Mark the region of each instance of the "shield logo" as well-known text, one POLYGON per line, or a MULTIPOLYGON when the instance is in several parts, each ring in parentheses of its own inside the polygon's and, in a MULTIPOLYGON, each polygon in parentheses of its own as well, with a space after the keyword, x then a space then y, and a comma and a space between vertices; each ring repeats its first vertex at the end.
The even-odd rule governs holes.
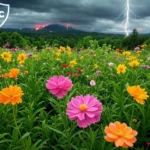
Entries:
POLYGON ((9 16, 10 10, 10 6, 11 5, 7 4, 0 3, 0 28, 4 25, 7 20, 9 16))

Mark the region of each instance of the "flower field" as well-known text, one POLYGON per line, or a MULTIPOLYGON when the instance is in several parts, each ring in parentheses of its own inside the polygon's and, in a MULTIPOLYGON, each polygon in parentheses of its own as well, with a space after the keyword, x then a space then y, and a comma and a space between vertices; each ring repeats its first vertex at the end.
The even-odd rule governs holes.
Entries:
POLYGON ((34 48, 30 48, 26 50, 2 48, 0 50, 0 119, 0 150, 115 150, 117 149, 150 150, 150 102, 149 98, 150 92, 150 57, 149 46, 143 45, 131 51, 118 50, 108 50, 111 48, 104 45, 94 50, 88 49, 75 50, 68 47, 46 47, 39 51, 34 48))

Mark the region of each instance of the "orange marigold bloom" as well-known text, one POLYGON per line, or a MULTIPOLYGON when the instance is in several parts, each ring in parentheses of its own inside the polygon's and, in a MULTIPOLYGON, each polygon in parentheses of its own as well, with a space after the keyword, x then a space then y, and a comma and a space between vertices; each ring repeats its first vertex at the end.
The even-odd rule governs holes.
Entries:
POLYGON ((15 78, 15 80, 18 76, 20 72, 20 70, 16 68, 14 68, 10 70, 9 75, 10 78, 15 78))
POLYGON ((144 91, 146 90, 139 87, 141 86, 138 85, 136 86, 129 86, 127 89, 128 93, 133 97, 134 101, 135 99, 138 103, 143 104, 145 103, 144 99, 145 100, 150 96, 148 96, 146 91, 144 91))
POLYGON ((15 86, 10 85, 8 88, 5 88, 0 91, 0 103, 6 104, 10 104, 14 105, 18 103, 22 103, 22 101, 21 97, 23 96, 23 92, 20 87, 15 85, 15 86))
POLYGON ((137 131, 133 130, 132 128, 127 126, 126 123, 121 123, 117 121, 118 122, 110 123, 109 126, 106 126, 105 129, 106 136, 104 137, 106 141, 110 142, 114 142, 116 147, 120 147, 119 146, 124 148, 133 147, 133 145, 136 141, 135 135, 136 136, 138 134, 137 131))
POLYGON ((6 74, 2 74, 0 77, 3 78, 8 78, 9 77, 9 73, 4 73, 6 74))

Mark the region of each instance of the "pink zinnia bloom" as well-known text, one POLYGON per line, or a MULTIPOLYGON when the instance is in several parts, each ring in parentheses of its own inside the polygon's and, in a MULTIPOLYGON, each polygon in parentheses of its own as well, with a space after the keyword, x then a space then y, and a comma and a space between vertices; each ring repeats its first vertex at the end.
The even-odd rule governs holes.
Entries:
POLYGON ((76 97, 71 99, 71 103, 70 101, 67 105, 67 110, 66 114, 68 115, 70 120, 77 120, 77 123, 80 128, 85 128, 90 125, 96 123, 100 121, 101 114, 103 109, 102 104, 97 98, 91 95, 82 96, 82 95, 80 96, 76 96, 76 97))
POLYGON ((69 91, 70 91, 73 85, 72 82, 68 77, 60 76, 58 77, 54 76, 48 80, 47 81, 46 87, 49 91, 50 93, 54 95, 58 98, 60 99, 64 97, 67 93, 69 91))
POLYGON ((133 50, 137 51, 141 49, 139 47, 134 47, 136 48, 133 50))
POLYGON ((97 83, 93 80, 91 80, 90 83, 91 86, 95 86, 96 84, 97 83))

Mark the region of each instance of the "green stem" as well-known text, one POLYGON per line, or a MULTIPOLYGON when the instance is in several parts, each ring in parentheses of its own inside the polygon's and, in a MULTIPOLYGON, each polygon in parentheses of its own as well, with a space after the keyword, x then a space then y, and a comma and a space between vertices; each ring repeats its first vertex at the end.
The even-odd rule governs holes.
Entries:
POLYGON ((130 122, 130 126, 132 126, 133 118, 134 120, 133 116, 134 112, 134 103, 132 106, 132 110, 130 122))
POLYGON ((83 150, 84 150, 85 144, 84 137, 85 133, 84 135, 85 132, 83 128, 83 145, 82 143, 83 150))
MULTIPOLYGON (((15 125, 18 133, 20 137, 21 139, 21 136, 22 138, 21 133, 17 124, 15 112, 15 106, 12 107, 13 112, 13 116, 15 125)), ((25 149, 26 150, 26 148, 22 140, 21 140, 23 145, 25 149)))

